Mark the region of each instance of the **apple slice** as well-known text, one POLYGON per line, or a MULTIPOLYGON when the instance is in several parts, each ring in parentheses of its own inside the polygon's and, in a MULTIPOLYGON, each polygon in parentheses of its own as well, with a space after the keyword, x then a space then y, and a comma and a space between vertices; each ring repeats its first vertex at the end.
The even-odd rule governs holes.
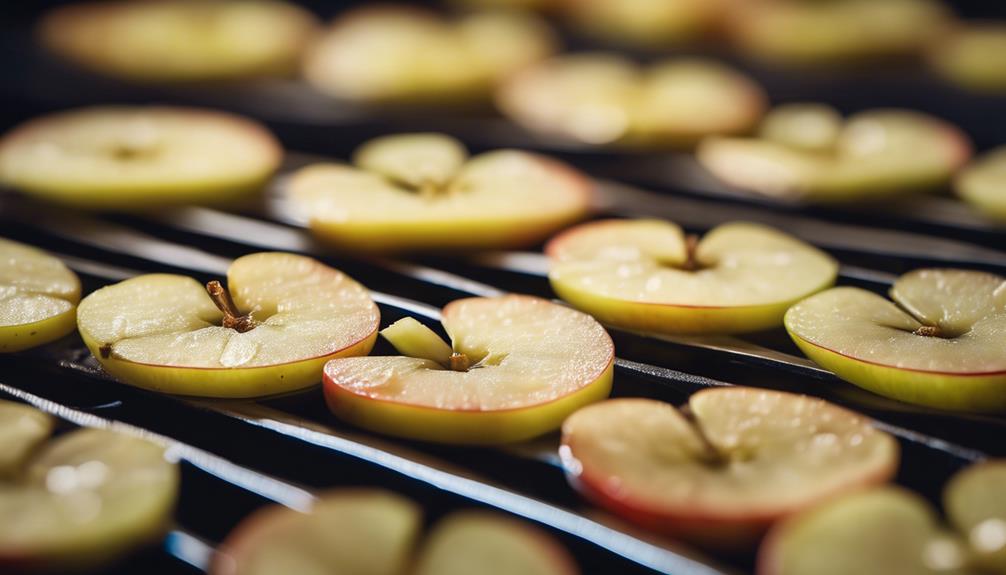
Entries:
POLYGON ((581 406, 606 398, 611 389, 614 354, 613 343, 606 332, 592 317, 536 297, 511 295, 491 298, 458 299, 444 308, 442 322, 454 345, 449 368, 429 359, 402 356, 348 358, 330 361, 325 367, 325 394, 328 405, 339 418, 368 429, 409 438, 453 444, 485 444, 511 442, 534 437, 558 428, 564 418, 581 406))
POLYGON ((985 154, 972 164, 960 172, 955 181, 955 190, 963 199, 991 217, 1001 220, 1006 221, 1006 147, 1000 147, 985 154))
POLYGON ((226 113, 190 108, 121 106, 85 108, 47 115, 18 126, 0 139, 0 183, 43 198, 80 207, 103 209, 139 209, 190 203, 219 203, 233 200, 258 190, 277 169, 283 155, 277 140, 262 126, 256 122, 226 113))
POLYGON ((966 89, 982 92, 1001 93, 1006 90, 1006 66, 997 55, 1006 52, 1006 24, 994 21, 987 21, 960 25, 935 44, 928 54, 928 61, 931 67, 945 78, 966 89))
POLYGON ((1006 460, 994 460, 976 464, 956 474, 944 488, 943 503, 946 514, 952 526, 965 537, 970 553, 970 563, 982 569, 995 573, 1006 573, 1006 460))
POLYGON ((655 48, 692 41, 710 29, 715 21, 722 2, 707 0, 623 0, 615 2, 608 0, 561 0, 563 14, 576 26, 593 36, 627 45, 655 48))
POLYGON ((342 489, 323 494, 307 514, 275 506, 258 511, 233 530, 214 559, 210 572, 214 575, 270 575, 282 573, 312 574, 337 573, 342 575, 464 575, 475 573, 490 575, 576 575, 578 570, 566 551, 546 534, 516 521, 484 512, 463 511, 454 513, 438 522, 425 542, 419 547, 422 524, 421 510, 415 503, 398 495, 375 489, 342 489))
POLYGON ((884 487, 851 494, 826 503, 789 519, 773 529, 766 538, 758 553, 758 575, 888 575, 893 574, 930 575, 975 574, 966 568, 967 552, 963 542, 949 533, 940 525, 936 514, 927 502, 911 492, 895 487, 884 487))
POLYGON ((572 484, 603 507, 645 527, 707 547, 729 550, 748 549, 772 522, 840 493, 889 480, 898 467, 898 444, 891 436, 874 428, 868 419, 826 402, 805 396, 750 388, 733 387, 704 390, 693 395, 681 412, 669 404, 649 399, 614 399, 576 411, 563 425, 561 459, 572 484))
POLYGON ((1006 327, 1006 279, 990 273, 947 269, 925 269, 911 272, 898 279, 890 291, 893 303, 876 294, 858 288, 838 287, 810 297, 794 306, 785 315, 785 325, 793 340, 808 357, 845 380, 879 394, 903 401, 942 409, 987 412, 1006 410, 1006 355, 1003 350, 1006 327))
POLYGON ((432 12, 409 6, 389 5, 354 9, 341 15, 307 55, 304 62, 304 77, 318 90, 333 97, 362 101, 406 101, 435 102, 481 98, 489 94, 493 85, 508 74, 555 51, 557 42, 550 28, 541 19, 529 14, 501 12, 471 14, 455 21, 448 21, 432 12))
POLYGON ((107 372, 126 383, 156 391, 187 395, 217 397, 255 397, 298 390, 319 382, 324 363, 334 357, 367 354, 375 343, 380 313, 364 287, 339 271, 304 256, 280 253, 259 253, 235 259, 228 272, 229 292, 213 281, 205 288, 191 278, 166 274, 148 274, 97 290, 82 301, 78 311, 78 327, 85 344, 107 372))
POLYGON ((512 150, 492 151, 470 159, 460 142, 440 134, 408 134, 379 138, 363 145, 354 157, 356 167, 337 164, 315 164, 295 172, 286 191, 295 211, 304 215, 317 237, 338 247, 359 252, 412 251, 518 247, 535 244, 562 227, 585 216, 590 211, 591 183, 582 175, 566 165, 544 157, 512 150))
POLYGON ((394 346, 396 350, 403 355, 414 358, 431 360, 445 367, 449 367, 453 351, 450 346, 446 343, 432 330, 411 317, 406 317, 381 330, 380 334, 394 346))
POLYGON ((318 23, 310 13, 290 3, 271 0, 158 0, 142 2, 113 0, 98 2, 76 3, 53 9, 43 17, 39 29, 41 42, 56 54, 98 72, 137 81, 154 82, 177 82, 215 80, 291 73, 295 71, 301 53, 316 32, 318 23))
POLYGON ((603 53, 587 53, 554 58, 529 67, 515 75, 503 85, 497 94, 497 105, 503 113, 529 130, 594 145, 609 144, 658 147, 691 147, 706 135, 743 133, 753 128, 765 109, 765 96, 760 87, 744 75, 716 62, 691 58, 668 60, 643 68, 620 56, 603 53))
POLYGON ((49 415, 37 409, 18 403, 0 400, 0 481, 13 479, 23 467, 25 462, 35 449, 52 433, 54 422, 49 415))
POLYGON ((76 306, 80 298, 81 285, 78 277, 59 260, 38 249, 0 237, 0 353, 15 352, 47 343, 63 337, 75 329, 76 306))
POLYGON ((606 220, 583 224, 558 235, 545 248, 552 262, 549 278, 554 291, 568 303, 597 317, 602 323, 652 333, 742 333, 779 326, 788 307, 808 295, 833 285, 837 272, 837 263, 824 253, 782 232, 757 224, 738 222, 724 224, 710 231, 701 241, 685 234, 679 226, 665 220, 606 220))
MULTIPOLYGON (((82 429, 62 435, 42 446, 22 462, 16 478, 5 483, 0 492, 0 570, 49 570, 93 568, 106 563, 141 545, 155 541, 168 527, 178 490, 179 476, 177 466, 165 459, 161 447, 145 440, 101 429, 82 429)), ((49 431, 51 423, 46 416, 21 414, 19 427, 0 427, 1 442, 7 445, 20 436, 21 447, 38 444, 40 430, 49 431), (24 433, 26 423, 34 430, 30 439, 24 433)))
POLYGON ((716 177, 731 185, 772 197, 799 198, 815 201, 837 202, 882 198, 905 193, 926 191, 943 186, 971 156, 971 144, 958 128, 920 112, 891 109, 870 110, 856 114, 846 120, 836 135, 827 137, 812 149, 796 140, 821 138, 815 134, 834 112, 818 107, 808 117, 806 104, 798 109, 788 106, 777 108, 766 117, 760 138, 711 138, 702 142, 697 151, 698 161, 716 177), (808 134, 798 135, 799 123, 797 116, 803 116, 803 128, 808 134))

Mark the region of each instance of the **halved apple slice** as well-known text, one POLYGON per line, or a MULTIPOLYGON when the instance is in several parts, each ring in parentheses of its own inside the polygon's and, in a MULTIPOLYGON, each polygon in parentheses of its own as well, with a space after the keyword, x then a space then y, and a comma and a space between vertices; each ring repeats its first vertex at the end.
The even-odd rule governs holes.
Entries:
POLYGON ((43 198, 80 207, 107 209, 139 209, 188 203, 220 203, 246 195, 262 186, 278 167, 282 157, 281 147, 266 128, 256 122, 226 113, 190 108, 122 106, 86 108, 56 113, 32 120, 13 129, 0 140, 0 183, 43 198))
POLYGON ((76 307, 80 297, 81 286, 78 277, 59 260, 38 249, 0 237, 0 353, 15 352, 53 341, 75 330, 76 307))
POLYGON ((933 69, 944 77, 964 88, 981 92, 1000 93, 1006 90, 1006 64, 997 55, 1006 52, 1006 26, 1002 22, 992 21, 980 22, 962 23, 934 45, 928 54, 928 60, 933 69))
POLYGON ((338 98, 366 101, 427 101, 462 100, 485 97, 496 82, 516 70, 555 51, 557 41, 546 23, 529 14, 499 12, 473 14, 452 22, 417 7, 390 5, 355 9, 341 15, 307 55, 304 62, 304 76, 319 91, 338 98))
MULTIPOLYGON (((140 545, 154 541, 167 530, 178 489, 179 475, 176 465, 165 460, 162 447, 144 440, 100 429, 83 429, 63 435, 46 444, 22 462, 16 477, 0 484, 0 564, 1 570, 14 569, 79 570, 104 564, 140 545)), ((38 429, 46 422, 45 433, 52 427, 47 417, 22 415, 18 425, 0 428, 0 442, 8 446, 15 437, 20 437, 21 448, 39 443, 38 429), (26 421, 35 431, 29 437, 23 433, 26 421)))
POLYGON ((0 481, 15 478, 32 452, 51 434, 54 424, 52 417, 36 408, 14 402, 0 400, 0 481))
POLYGON ((442 322, 453 342, 453 354, 447 366, 428 359, 401 356, 349 358, 330 361, 325 367, 325 395, 329 406, 338 417, 362 427, 397 436, 455 444, 485 444, 515 441, 530 438, 558 428, 565 417, 584 405, 607 397, 611 389, 614 354, 611 338, 592 317, 535 297, 511 295, 492 298, 471 298, 454 301, 444 308, 442 322))
POLYGON ((991 217, 1006 221, 1006 147, 1000 147, 980 157, 972 164, 961 171, 955 181, 955 190, 963 199, 991 217))
POLYGON ((834 283, 838 264, 823 252, 788 235, 758 224, 737 222, 717 226, 700 241, 695 237, 687 237, 678 225, 662 220, 608 220, 583 224, 561 234, 547 243, 546 252, 553 261, 549 276, 552 287, 561 298, 607 324, 639 331, 662 333, 741 333, 781 326, 784 313, 795 302, 834 283))
POLYGON ((563 425, 561 457, 570 480, 591 499, 615 513, 648 528, 708 547, 733 550, 749 548, 772 522, 840 493, 889 480, 898 468, 898 444, 891 436, 874 428, 868 419, 826 402, 805 396, 748 388, 733 387, 704 390, 692 395, 687 406, 680 411, 671 405, 650 399, 614 399, 576 411, 563 425))
POLYGON ((794 306, 786 313, 785 326, 794 341, 808 357, 847 381, 879 394, 903 401, 943 409, 989 412, 1006 410, 1006 278, 983 272, 946 269, 925 269, 911 272, 899 278, 890 291, 893 303, 876 294, 858 288, 838 287, 810 297, 794 306))
POLYGON ((137 81, 168 82, 214 80, 290 73, 295 70, 301 53, 316 31, 318 23, 310 13, 290 3, 273 0, 159 0, 140 2, 112 1, 76 3, 57 8, 43 16, 39 30, 42 43, 59 55, 96 71, 137 81))
POLYGON ((534 244, 558 229, 585 216, 590 209, 591 191, 589 180, 571 168, 549 158, 512 150, 492 151, 470 159, 460 142, 440 134, 408 134, 379 138, 361 146, 354 158, 357 167, 335 164, 316 164, 297 171, 288 185, 288 195, 295 211, 304 215, 316 236, 341 248, 365 252, 518 247, 534 244))
POLYGON ((85 344, 107 372, 124 382, 156 391, 188 395, 219 397, 256 397, 301 389, 320 382, 323 364, 331 358, 367 354, 375 342, 380 315, 366 288, 344 274, 307 257, 280 253, 259 253, 235 259, 228 272, 228 291, 215 281, 205 288, 190 277, 151 273, 94 291, 82 301, 78 311, 78 326, 85 344))
POLYGON ((1006 460, 993 460, 976 464, 958 473, 949 481, 944 490, 943 503, 947 517, 951 524, 967 540, 972 564, 982 569, 997 573, 1006 573, 1006 460))
POLYGON ((744 75, 716 62, 690 58, 669 59, 644 68, 620 56, 602 53, 589 53, 557 57, 529 67, 508 80, 497 94, 497 104, 503 113, 530 130, 572 139, 589 144, 619 144, 658 147, 691 147, 704 136, 737 134, 749 131, 763 114, 766 99, 760 87, 744 75))

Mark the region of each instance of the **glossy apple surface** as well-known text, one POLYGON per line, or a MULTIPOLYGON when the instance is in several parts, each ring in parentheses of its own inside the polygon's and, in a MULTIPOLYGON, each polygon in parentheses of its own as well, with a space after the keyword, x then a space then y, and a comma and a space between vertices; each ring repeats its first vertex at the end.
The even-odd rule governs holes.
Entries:
POLYGON ((891 436, 874 428, 868 419, 823 401, 805 396, 750 388, 733 387, 704 390, 693 395, 683 410, 657 400, 629 398, 606 401, 581 409, 563 423, 561 458, 571 483, 599 505, 644 527, 707 547, 725 550, 749 549, 773 522, 839 494, 890 480, 898 466, 898 444, 891 436))
POLYGON ((238 258, 230 267, 227 280, 230 294, 240 313, 249 314, 254 328, 224 327, 225 318, 203 286, 190 277, 151 273, 94 291, 82 301, 78 311, 78 324, 82 339, 105 370, 123 382, 157 391, 186 395, 217 397, 255 397, 298 390, 320 382, 323 364, 334 357, 368 354, 376 338, 380 315, 366 288, 339 271, 304 256, 279 253, 259 253, 238 258))
POLYGON ((611 144, 646 147, 692 147, 703 136, 741 134, 753 128, 765 110, 765 96, 760 87, 744 75, 717 62, 694 58, 681 58, 659 61, 645 68, 621 56, 605 53, 584 53, 553 58, 528 67, 515 75, 500 87, 496 97, 497 105, 504 114, 531 131, 593 145, 611 144))
POLYGON ((277 140, 262 126, 256 122, 226 113, 192 108, 121 106, 83 108, 46 115, 29 121, 6 133, 0 141, 0 182, 28 194, 78 207, 119 210, 152 208, 189 203, 220 203, 242 197, 258 190, 277 169, 283 155, 277 140))
POLYGON ((893 109, 867 110, 846 118, 837 134, 815 134, 836 113, 826 108, 788 105, 773 110, 767 117, 758 138, 710 138, 702 142, 697 153, 699 162, 717 178, 731 185, 768 196, 822 202, 836 202, 880 199, 892 196, 928 191, 945 186, 953 175, 971 157, 971 143, 959 129, 937 118, 913 111, 893 109), (817 138, 816 146, 809 148, 799 140, 817 138))
POLYGON ((956 474, 945 487, 943 497, 943 506, 949 522, 967 541, 971 556, 970 563, 980 569, 995 573, 1006 573, 1006 460, 999 459, 986 461, 972 466, 956 474))
POLYGON ((380 138, 364 144, 354 157, 355 166, 336 164, 316 164, 297 171, 286 188, 293 210, 304 217, 317 237, 338 248, 361 252, 397 252, 519 247, 535 244, 563 226, 586 216, 590 210, 591 184, 584 176, 566 165, 541 156, 513 150, 492 151, 469 158, 465 149, 455 139, 437 134, 407 134, 380 138))
POLYGON ((0 353, 15 352, 53 341, 75 330, 76 307, 80 297, 80 282, 76 275, 59 260, 36 248, 0 237, 0 353))
POLYGON ((984 213, 991 217, 1006 222, 1006 147, 999 147, 980 157, 972 164, 963 169, 955 179, 955 189, 958 195, 984 213))
POLYGON ((187 82, 242 78, 290 73, 295 70, 301 53, 316 31, 317 21, 310 13, 290 3, 271 0, 159 0, 140 2, 112 0, 69 4, 47 13, 40 22, 39 33, 42 44, 58 55, 95 71, 136 81, 153 82, 187 82))
POLYGON ((893 302, 860 288, 839 287, 812 296, 792 307, 786 314, 785 325, 794 341, 808 357, 845 380, 879 394, 903 401, 942 409, 987 412, 1006 410, 1006 354, 1002 353, 1006 335, 1006 279, 990 273, 948 269, 922 269, 900 277, 889 292, 893 302))
POLYGON ((511 442, 534 437, 558 428, 564 418, 582 406, 606 398, 611 389, 614 354, 611 338, 591 316, 530 296, 504 296, 493 298, 471 298, 454 301, 444 308, 442 321, 460 361, 448 367, 428 359, 398 356, 335 359, 325 366, 325 395, 329 406, 338 417, 359 426, 387 434, 429 441, 459 444, 485 444, 511 442))
POLYGON ((776 230, 758 224, 738 222, 723 224, 695 243, 690 243, 682 229, 669 221, 645 220, 603 220, 580 225, 557 236, 547 244, 546 251, 553 263, 548 277, 555 292, 563 299, 605 323, 632 330, 657 333, 742 333, 779 326, 788 307, 806 296, 833 285, 838 265, 831 257, 805 243, 776 230))

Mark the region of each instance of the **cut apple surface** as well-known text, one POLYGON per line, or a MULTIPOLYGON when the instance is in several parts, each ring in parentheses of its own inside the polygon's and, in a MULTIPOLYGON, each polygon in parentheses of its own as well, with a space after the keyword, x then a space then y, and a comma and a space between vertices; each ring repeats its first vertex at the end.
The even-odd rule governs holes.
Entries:
POLYGON ((792 307, 786 314, 785 325, 794 341, 808 357, 847 381, 879 394, 906 402, 944 409, 986 412, 1006 410, 1006 301, 1006 279, 990 273, 947 269, 927 269, 914 271, 899 278, 890 291, 891 301, 860 288, 839 287, 812 296, 792 307))
POLYGON ((705 390, 692 395, 687 406, 680 410, 663 402, 646 399, 614 399, 579 410, 564 423, 560 454, 568 476, 575 486, 600 505, 647 528, 708 547, 733 550, 748 549, 774 521, 841 493, 889 480, 898 467, 898 444, 891 436, 874 428, 868 419, 818 399, 774 391, 735 387, 705 390))
POLYGON ((603 53, 588 53, 554 58, 529 67, 515 75, 499 89, 496 100, 501 111, 527 129, 592 145, 615 144, 650 147, 689 147, 705 136, 739 134, 752 129, 765 110, 765 96, 760 87, 744 75, 719 63, 700 59, 684 58, 662 61, 644 68, 620 56, 603 53))
POLYGON ((495 83, 518 69, 555 51, 557 42, 548 25, 533 15, 516 12, 474 13, 452 22, 417 7, 389 5, 361 8, 342 14, 308 53, 304 63, 304 75, 315 88, 331 96, 358 101, 410 101, 429 102, 475 99, 487 96, 495 83))
POLYGON ((46 433, 52 428, 47 417, 23 415, 0 430, 0 442, 7 446, 20 441, 20 450, 33 445, 32 453, 23 459, 14 477, 0 482, 0 561, 0 569, 81 570, 103 564, 143 544, 153 542, 167 530, 177 493, 179 477, 176 465, 165 460, 162 447, 144 440, 104 430, 86 429, 71 432, 39 446, 41 429, 46 433), (36 431, 26 435, 27 426, 36 431))
POLYGON ((404 497, 376 489, 343 489, 323 494, 307 514, 276 506, 261 510, 240 524, 227 538, 209 571, 214 575, 271 575, 279 573, 361 575, 465 575, 476 573, 491 575, 575 575, 579 572, 567 551, 545 533, 516 521, 485 512, 462 511, 454 513, 436 523, 430 535, 422 541, 422 513, 417 505, 404 497))
POLYGON ((574 25, 592 35, 622 44, 649 47, 660 47, 694 40, 710 29, 722 7, 721 2, 709 0, 623 0, 615 2, 607 0, 561 0, 560 4, 563 13, 574 25))
POLYGON ((85 343, 106 371, 123 382, 152 390, 185 395, 221 397, 255 397, 292 391, 319 383, 324 363, 334 357, 368 354, 376 338, 380 314, 368 291, 353 279, 308 257, 281 253, 262 253, 240 257, 228 270, 228 291, 214 281, 206 289, 192 278, 166 274, 143 275, 97 290, 82 301, 78 311, 78 326, 85 343))
POLYGON ((140 2, 112 0, 99 2, 75 3, 55 9, 43 17, 39 28, 41 42, 56 54, 98 72, 137 81, 162 82, 205 81, 291 73, 295 71, 301 53, 317 30, 317 21, 310 13, 290 3, 272 0, 159 0, 140 2))
POLYGON ((768 115, 759 138, 736 138, 714 137, 703 141, 697 152, 699 162, 716 177, 731 185, 768 196, 834 202, 874 199, 900 194, 932 190, 947 184, 951 177, 971 156, 970 141, 959 129, 939 119, 917 112, 893 109, 868 110, 849 117, 834 136, 816 136, 820 124, 833 114, 819 107, 808 115, 806 104, 795 110, 791 105, 778 108, 768 115), (819 144, 809 149, 804 141, 816 139, 819 144), (803 126, 797 118, 802 111, 803 126))
POLYGON ((77 304, 80 298, 81 285, 78 277, 59 260, 36 248, 0 237, 0 353, 19 351, 47 343, 66 335, 74 330, 77 304))
POLYGON ((51 434, 54 423, 49 415, 35 408, 18 403, 0 400, 0 481, 15 477, 33 451, 51 434))
POLYGON ((356 166, 336 164, 315 164, 295 173, 286 190, 294 211, 307 220, 313 232, 321 239, 340 248, 361 252, 446 250, 465 250, 527 246, 540 241, 556 230, 587 215, 591 206, 591 183, 577 171, 552 159, 513 150, 493 151, 469 158, 463 146, 452 138, 437 134, 407 134, 379 138, 363 145, 354 158, 356 166))
MULTIPOLYGON (((393 356, 338 359, 325 365, 325 393, 328 404, 337 416, 356 425, 388 434, 430 441, 461 444, 483 444, 509 442, 530 438, 558 428, 565 417, 582 406, 607 397, 611 389, 614 354, 612 342, 605 330, 590 316, 541 299, 525 296, 457 299, 444 308, 442 322, 453 343, 453 353, 446 366, 426 356, 416 357, 393 356)), ((413 327, 416 337, 427 337, 424 326, 413 327)), ((401 335, 391 339, 398 346, 401 335)), ((405 354, 410 348, 402 346, 399 351, 405 354)))
POLYGON ((1006 460, 992 460, 976 464, 956 474, 948 483, 944 490, 943 499, 944 510, 950 523, 967 542, 970 555, 969 563, 984 571, 1001 574, 1006 572, 1006 460))
POLYGON ((962 170, 955 180, 955 189, 958 195, 984 213, 999 220, 1006 221, 1006 147, 1000 147, 978 158, 976 162, 962 170))
POLYGON ((545 248, 552 262, 549 278, 555 293, 574 306, 595 316, 603 323, 637 331, 660 333, 737 333, 778 327, 788 307, 806 296, 833 285, 838 265, 830 256, 797 239, 759 224, 736 222, 724 224, 710 231, 704 238, 688 237, 679 226, 665 220, 611 220, 586 223, 558 235, 545 248))
POLYGON ((948 34, 929 51, 929 63, 936 72, 958 85, 967 89, 980 92, 1001 93, 1006 90, 1006 64, 998 55, 1006 52, 1006 25, 1000 22, 979 22, 962 25, 948 34))
POLYGON ((256 122, 226 113, 192 108, 123 106, 85 108, 51 114, 32 120, 13 129, 0 140, 0 183, 42 198, 81 207, 104 209, 140 209, 189 203, 219 203, 238 198, 258 190, 277 169, 282 158, 282 149, 268 130, 256 122))

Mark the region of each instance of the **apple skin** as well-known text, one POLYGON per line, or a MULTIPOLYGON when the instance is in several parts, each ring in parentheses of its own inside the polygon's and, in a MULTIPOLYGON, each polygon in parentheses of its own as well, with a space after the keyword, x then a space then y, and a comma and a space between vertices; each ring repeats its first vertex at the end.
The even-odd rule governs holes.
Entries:
POLYGON ((992 413, 1006 411, 1006 372, 964 374, 897 368, 850 357, 810 342, 798 336, 792 330, 787 329, 794 342, 807 357, 844 380, 875 393, 909 403, 933 407, 937 409, 992 413))

